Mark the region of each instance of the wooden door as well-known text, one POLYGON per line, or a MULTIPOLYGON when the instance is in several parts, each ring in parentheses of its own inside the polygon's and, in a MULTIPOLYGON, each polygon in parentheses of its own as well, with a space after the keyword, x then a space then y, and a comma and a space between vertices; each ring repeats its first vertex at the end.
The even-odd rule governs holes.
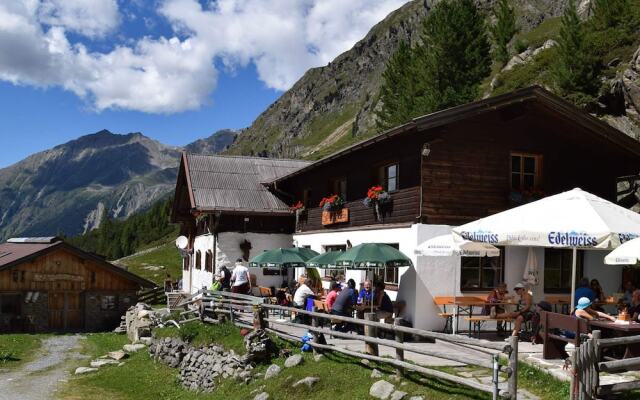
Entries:
POLYGON ((80 292, 49 292, 49 328, 52 330, 62 331, 73 330, 78 330, 83 328, 82 305, 80 292))

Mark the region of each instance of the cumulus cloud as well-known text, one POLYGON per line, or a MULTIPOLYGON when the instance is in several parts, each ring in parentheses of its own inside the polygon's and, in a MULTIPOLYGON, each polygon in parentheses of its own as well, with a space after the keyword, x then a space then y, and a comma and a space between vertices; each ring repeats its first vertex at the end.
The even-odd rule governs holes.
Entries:
POLYGON ((0 80, 43 87, 60 86, 85 99, 98 111, 111 108, 135 110, 152 113, 172 113, 197 108, 206 103, 215 87, 218 73, 213 63, 220 61, 229 69, 255 64, 260 79, 270 88, 286 90, 309 68, 325 64, 355 44, 376 23, 407 0, 219 0, 204 7, 197 0, 165 0, 159 4, 158 15, 171 23, 176 37, 141 38, 128 45, 119 45, 104 53, 90 51, 82 41, 70 42, 69 31, 91 39, 108 37, 116 33, 120 18, 117 1, 112 0, 23 0, 11 2, 0 2, 0 80))

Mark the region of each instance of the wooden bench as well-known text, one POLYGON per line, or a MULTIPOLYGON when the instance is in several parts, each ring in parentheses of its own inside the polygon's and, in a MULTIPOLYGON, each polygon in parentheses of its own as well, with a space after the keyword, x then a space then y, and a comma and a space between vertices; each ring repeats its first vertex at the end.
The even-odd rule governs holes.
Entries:
POLYGON ((463 318, 468 322, 473 325, 472 329, 469 333, 469 336, 476 335, 477 338, 480 338, 481 329, 483 324, 490 321, 499 322, 504 322, 510 324, 515 320, 512 318, 492 318, 489 316, 470 316, 463 318))
POLYGON ((570 295, 547 295, 544 300, 551 304, 554 308, 554 312, 557 313, 558 311, 557 309, 560 305, 560 313, 568 314, 569 309, 571 301, 570 295))
POLYGON ((550 312, 541 311, 541 324, 544 334, 543 359, 550 359, 566 358, 568 356, 564 348, 567 343, 573 343, 576 349, 580 346, 580 334, 588 334, 588 321, 568 315, 550 312), (556 331, 561 330, 574 333, 575 337, 572 338, 563 336, 556 331))
MULTIPOLYGON (((442 312, 438 313, 438 316, 445 319, 445 326, 443 330, 444 333, 452 333, 453 329, 453 322, 454 312, 447 312, 447 306, 455 307, 457 306, 461 308, 461 313, 458 315, 466 315, 473 316, 473 306, 483 306, 486 300, 484 298, 476 296, 435 296, 433 299, 435 305, 442 308, 442 312)), ((469 324, 469 329, 471 329, 471 321, 469 324)))

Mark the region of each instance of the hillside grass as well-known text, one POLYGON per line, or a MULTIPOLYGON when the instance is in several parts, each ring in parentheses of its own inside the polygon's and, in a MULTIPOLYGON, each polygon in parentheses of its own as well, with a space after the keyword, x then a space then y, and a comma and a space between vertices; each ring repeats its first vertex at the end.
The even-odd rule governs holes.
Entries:
POLYGON ((168 272, 174 280, 182 275, 182 259, 173 242, 165 243, 155 249, 145 253, 128 257, 124 259, 119 260, 118 263, 127 267, 128 271, 132 272, 140 276, 150 280, 161 286, 168 272), (146 268, 152 266, 162 266, 166 268, 155 271, 146 268))
POLYGON ((229 322, 222 324, 203 324, 197 321, 192 321, 181 326, 180 330, 174 326, 170 326, 162 328, 158 328, 154 330, 154 335, 159 338, 172 337, 178 337, 196 346, 206 346, 212 344, 217 344, 229 350, 233 350, 238 354, 244 354, 245 350, 244 346, 243 339, 239 334, 237 327, 229 322))
POLYGON ((33 359, 36 355, 41 346, 42 340, 47 337, 47 335, 39 334, 0 334, 0 370, 5 369, 13 369, 33 359))

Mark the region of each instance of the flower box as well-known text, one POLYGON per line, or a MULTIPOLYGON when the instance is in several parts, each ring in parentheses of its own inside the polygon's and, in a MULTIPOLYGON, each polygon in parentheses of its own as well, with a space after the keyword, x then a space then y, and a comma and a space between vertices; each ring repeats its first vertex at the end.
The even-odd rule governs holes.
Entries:
POLYGON ((349 211, 347 208, 343 208, 337 211, 322 211, 322 225, 324 226, 331 225, 339 223, 344 223, 349 222, 349 211))

